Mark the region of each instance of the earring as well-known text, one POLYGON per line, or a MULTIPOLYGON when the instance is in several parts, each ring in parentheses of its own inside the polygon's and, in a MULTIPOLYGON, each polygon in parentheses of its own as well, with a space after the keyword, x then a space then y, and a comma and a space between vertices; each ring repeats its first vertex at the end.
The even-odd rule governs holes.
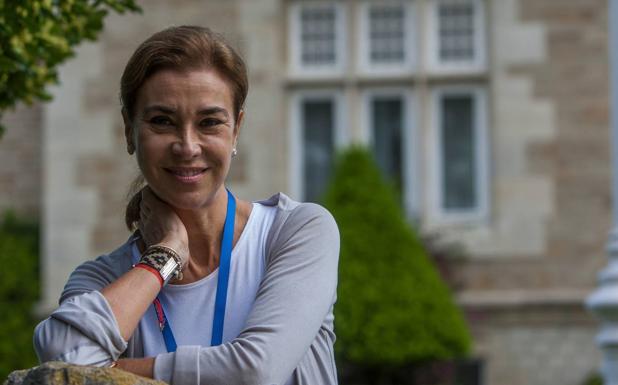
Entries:
POLYGON ((237 149, 234 147, 232 151, 232 157, 238 156, 237 155, 237 149))

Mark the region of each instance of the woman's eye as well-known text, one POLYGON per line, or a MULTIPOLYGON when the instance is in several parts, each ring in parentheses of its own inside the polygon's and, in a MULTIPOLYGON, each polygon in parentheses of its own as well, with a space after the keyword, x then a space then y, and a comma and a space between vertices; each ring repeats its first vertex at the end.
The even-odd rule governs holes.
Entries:
POLYGON ((169 126, 173 125, 173 124, 172 120, 168 117, 164 116, 155 116, 149 120, 151 124, 162 126, 169 126))
POLYGON ((222 123, 222 121, 218 119, 214 118, 208 118, 201 121, 200 122, 200 126, 205 127, 213 127, 218 125, 222 123))

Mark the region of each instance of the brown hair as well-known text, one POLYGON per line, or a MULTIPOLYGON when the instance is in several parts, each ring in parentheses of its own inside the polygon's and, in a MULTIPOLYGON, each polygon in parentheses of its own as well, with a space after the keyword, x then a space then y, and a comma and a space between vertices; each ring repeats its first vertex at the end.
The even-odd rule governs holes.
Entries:
MULTIPOLYGON (((146 40, 138 47, 129 60, 121 77, 120 92, 121 105, 130 120, 134 119, 136 101, 139 90, 146 80, 156 72, 165 69, 179 70, 206 69, 213 69, 226 80, 232 91, 234 112, 236 120, 243 107, 248 91, 248 81, 246 67, 243 60, 221 35, 205 27, 195 26, 180 26, 168 28, 156 33, 146 40)), ((141 189, 143 185, 143 177, 139 176, 133 183, 129 195, 132 195, 125 212, 125 222, 130 231, 135 230, 135 225, 139 218, 139 207, 141 199, 141 189)))

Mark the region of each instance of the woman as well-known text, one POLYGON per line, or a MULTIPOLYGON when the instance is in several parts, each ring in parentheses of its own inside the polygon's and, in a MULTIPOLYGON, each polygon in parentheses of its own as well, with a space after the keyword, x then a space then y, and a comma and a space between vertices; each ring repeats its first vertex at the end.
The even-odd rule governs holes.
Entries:
POLYGON ((294 202, 281 193, 256 204, 236 199, 224 185, 234 155, 243 117, 243 107, 248 87, 244 62, 220 36, 205 28, 187 26, 165 29, 146 40, 131 57, 121 79, 121 99, 128 153, 134 153, 147 186, 134 196, 127 210, 127 225, 138 230, 116 251, 80 265, 71 275, 62 294, 59 309, 35 328, 34 345, 41 361, 58 360, 87 365, 112 366, 174 384, 332 384, 337 382, 333 351, 333 309, 336 293, 339 234, 332 216, 318 205, 294 202))

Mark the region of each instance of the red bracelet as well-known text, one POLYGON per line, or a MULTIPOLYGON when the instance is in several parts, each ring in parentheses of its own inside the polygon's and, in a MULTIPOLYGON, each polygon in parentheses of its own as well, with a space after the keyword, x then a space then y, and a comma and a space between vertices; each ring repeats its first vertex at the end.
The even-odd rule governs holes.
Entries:
POLYGON ((143 264, 139 263, 134 266, 136 268, 140 268, 146 270, 150 272, 156 276, 162 288, 164 284, 164 283, 163 279, 158 271, 150 266, 143 264))

